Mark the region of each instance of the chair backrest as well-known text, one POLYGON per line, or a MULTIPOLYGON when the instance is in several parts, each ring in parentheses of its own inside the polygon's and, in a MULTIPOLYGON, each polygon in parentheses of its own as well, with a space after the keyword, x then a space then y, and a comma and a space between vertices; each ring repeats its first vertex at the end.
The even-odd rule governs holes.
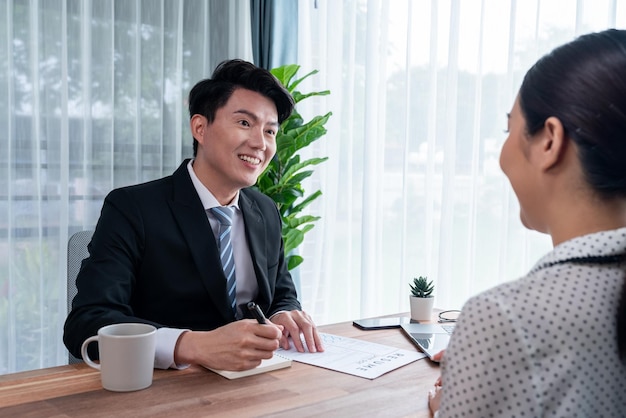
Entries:
MULTIPOLYGON (((82 261, 89 256, 88 248, 87 247, 92 238, 93 231, 89 230, 84 230, 75 233, 68 239, 67 272, 67 309, 68 315, 71 310, 73 300, 77 293, 76 279, 81 267, 82 261)), ((81 362, 82 360, 75 357, 71 354, 69 354, 69 364, 81 362)))

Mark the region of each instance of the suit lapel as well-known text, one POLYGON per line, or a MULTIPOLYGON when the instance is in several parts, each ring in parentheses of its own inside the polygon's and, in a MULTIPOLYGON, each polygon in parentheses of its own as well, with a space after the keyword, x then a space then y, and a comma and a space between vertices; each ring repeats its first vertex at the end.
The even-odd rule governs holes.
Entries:
POLYGON ((235 319, 228 302, 226 287, 226 280, 221 266, 216 241, 201 201, 193 185, 187 169, 187 164, 189 160, 185 160, 172 176, 173 182, 173 188, 172 197, 169 203, 173 215, 180 229, 199 272, 203 283, 211 300, 221 313, 225 321, 230 322, 235 319))
POLYGON ((259 291, 257 302, 263 307, 270 307, 270 294, 269 281, 267 275, 267 262, 266 247, 267 243, 264 217, 257 204, 246 195, 245 189, 240 192, 239 204, 244 218, 246 236, 257 280, 259 291))

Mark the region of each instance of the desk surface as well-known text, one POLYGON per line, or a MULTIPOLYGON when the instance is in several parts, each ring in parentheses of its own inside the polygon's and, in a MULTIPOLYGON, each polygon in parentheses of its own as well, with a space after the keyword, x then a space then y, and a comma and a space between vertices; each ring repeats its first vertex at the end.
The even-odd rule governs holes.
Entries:
MULTIPOLYGON (((270 416, 275 417, 428 417, 427 394, 439 374, 439 367, 427 359, 421 359, 373 380, 366 379, 296 362, 289 368, 233 380, 229 380, 202 368, 193 366, 185 370, 155 370, 153 385, 146 390, 124 393, 114 393, 102 389, 98 372, 84 364, 75 364, 0 376, 0 416, 61 417, 101 416, 166 417, 176 416, 195 417, 211 416, 248 417, 270 416)), ((399 348, 415 349, 399 329, 371 331, 361 331, 347 322, 319 327, 323 332, 375 342, 399 348)))

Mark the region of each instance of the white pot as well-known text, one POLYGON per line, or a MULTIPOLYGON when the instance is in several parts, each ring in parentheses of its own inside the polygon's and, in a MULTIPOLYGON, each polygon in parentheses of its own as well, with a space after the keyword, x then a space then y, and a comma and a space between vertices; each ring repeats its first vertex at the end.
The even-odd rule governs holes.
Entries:
POLYGON ((414 297, 416 296, 410 296, 410 312, 412 320, 421 321, 427 321, 431 320, 434 302, 434 297, 432 296, 424 298, 414 297))

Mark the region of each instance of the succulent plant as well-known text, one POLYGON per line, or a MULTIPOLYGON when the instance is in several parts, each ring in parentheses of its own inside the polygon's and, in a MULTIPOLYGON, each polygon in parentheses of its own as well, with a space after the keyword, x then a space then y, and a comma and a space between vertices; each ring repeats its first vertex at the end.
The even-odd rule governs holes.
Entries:
POLYGON ((418 277, 413 279, 413 280, 410 284, 411 292, 412 296, 423 298, 431 297, 432 291, 433 293, 434 287, 432 281, 428 281, 427 277, 423 276, 418 277))

